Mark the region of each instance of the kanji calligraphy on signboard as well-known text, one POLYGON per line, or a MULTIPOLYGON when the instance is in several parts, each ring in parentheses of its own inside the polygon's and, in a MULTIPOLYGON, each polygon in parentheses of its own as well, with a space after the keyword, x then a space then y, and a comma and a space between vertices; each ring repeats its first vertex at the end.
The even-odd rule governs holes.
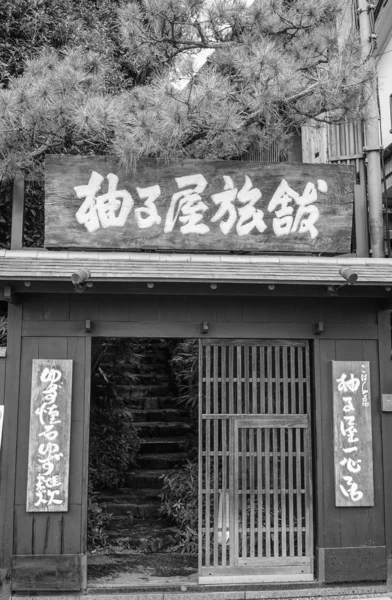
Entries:
POLYGON ((27 498, 27 512, 64 512, 68 510, 69 452, 70 444, 71 410, 72 388, 72 360, 46 359, 33 359, 32 376, 28 467, 27 498))
POLYGON ((347 165, 272 164, 238 161, 181 160, 169 163, 153 159, 140 162, 135 172, 125 171, 107 158, 70 156, 47 156, 45 163, 45 246, 53 247, 190 250, 217 251, 346 253, 350 251, 353 207, 354 167, 347 165))
POLYGON ((369 361, 332 361, 333 398, 334 414, 334 450, 335 472, 335 496, 336 506, 346 507, 353 506, 374 506, 372 434, 369 361))

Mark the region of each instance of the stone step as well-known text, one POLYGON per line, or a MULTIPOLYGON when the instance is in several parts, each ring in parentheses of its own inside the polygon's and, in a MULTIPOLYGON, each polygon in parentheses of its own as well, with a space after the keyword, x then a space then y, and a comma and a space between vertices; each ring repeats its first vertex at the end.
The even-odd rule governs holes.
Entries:
POLYGON ((185 462, 188 456, 187 452, 175 452, 177 453, 164 454, 160 453, 144 454, 140 454, 138 458, 138 464, 141 468, 161 470, 162 469, 173 469, 177 467, 182 466, 185 462))
POLYGON ((161 438, 174 437, 187 436, 193 431, 193 427, 188 422, 172 422, 152 421, 142 423, 137 423, 139 437, 143 439, 150 438, 161 438))
POLYGON ((153 397, 162 396, 166 397, 170 395, 172 391, 170 384, 162 382, 164 383, 139 384, 135 383, 127 384, 128 385, 120 384, 116 385, 115 388, 118 393, 133 400, 138 399, 153 397))
POLYGON ((186 445, 186 439, 183 435, 182 437, 153 437, 145 438, 140 440, 140 454, 163 453, 163 454, 181 452, 184 448, 185 443, 186 445))
POLYGON ((120 502, 105 502, 105 512, 113 514, 113 518, 122 517, 131 519, 129 520, 150 518, 159 516, 159 510, 161 506, 161 501, 158 497, 156 500, 147 502, 140 498, 140 501, 118 503, 120 502))
POLYGON ((131 397, 126 400, 127 407, 137 410, 143 410, 175 408, 176 406, 176 398, 172 395, 166 394, 156 395, 152 394, 147 397, 131 397))
POLYGON ((128 379, 131 381, 133 380, 139 384, 140 383, 147 385, 153 384, 155 383, 159 384, 169 382, 170 378, 169 373, 165 372, 160 372, 156 369, 148 373, 144 373, 136 372, 136 368, 132 370, 122 370, 119 374, 123 377, 128 379))
POLYGON ((131 521, 125 518, 123 522, 116 521, 112 530, 109 522, 107 530, 109 542, 114 545, 118 544, 141 552, 157 552, 169 548, 177 543, 178 539, 178 530, 165 520, 147 519, 131 521))
POLYGON ((157 408, 159 409, 137 409, 133 410, 134 421, 138 423, 141 422, 145 423, 148 422, 155 422, 159 421, 164 422, 180 422, 188 420, 188 416, 184 410, 173 408, 163 409, 157 408))
POLYGON ((159 490, 159 494, 162 488, 163 482, 163 476, 171 474, 171 468, 167 469, 162 469, 158 470, 152 469, 136 469, 129 472, 127 479, 127 485, 135 489, 152 489, 159 490))
POLYGON ((152 501, 152 502, 160 498, 161 491, 157 488, 147 487, 145 488, 141 487, 137 488, 133 487, 126 487, 111 489, 101 489, 97 494, 97 499, 99 503, 110 503, 117 504, 120 506, 124 505, 130 502, 134 503, 139 501, 142 497, 146 502, 152 501))

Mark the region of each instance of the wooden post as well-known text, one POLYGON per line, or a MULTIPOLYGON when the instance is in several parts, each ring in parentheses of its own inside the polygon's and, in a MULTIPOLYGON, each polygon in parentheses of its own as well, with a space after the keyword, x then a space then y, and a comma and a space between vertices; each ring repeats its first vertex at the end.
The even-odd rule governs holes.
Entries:
MULTIPOLYGON (((390 517, 392 509, 392 446, 390 442, 390 438, 392 425, 392 412, 381 412, 383 473, 384 485, 385 519, 385 542, 387 554, 387 586, 388 590, 392 590, 392 522, 390 517)), ((378 314, 379 347, 380 393, 392 393, 391 345, 390 322, 391 310, 381 310, 378 314)), ((381 411, 381 400, 379 400, 381 411)))
POLYGON ((368 228, 368 223, 367 204, 366 193, 365 170, 364 158, 360 159, 356 159, 357 165, 357 172, 359 172, 360 183, 355 185, 354 189, 355 219, 356 257, 369 257, 368 228))
POLYGON ((1 456, 0 508, 0 595, 0 600, 9 600, 11 595, 10 586, 10 575, 13 540, 13 523, 16 453, 17 426, 18 420, 19 392, 21 340, 22 305, 9 305, 8 314, 8 352, 6 368, 5 405, 5 417, 1 456))
POLYGON ((11 239, 11 250, 18 250, 22 249, 23 245, 24 214, 24 186, 25 184, 24 179, 14 180, 12 203, 12 216, 11 239))

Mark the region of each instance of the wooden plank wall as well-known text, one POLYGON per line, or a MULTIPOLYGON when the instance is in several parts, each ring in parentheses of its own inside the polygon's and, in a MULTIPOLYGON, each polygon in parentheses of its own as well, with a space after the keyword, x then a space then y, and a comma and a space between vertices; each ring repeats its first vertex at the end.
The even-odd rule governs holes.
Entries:
MULTIPOLYGON (((276 338, 312 340, 315 395, 313 399, 315 461, 314 466, 316 508, 316 546, 324 551, 318 555, 320 576, 332 582, 336 569, 329 562, 327 549, 340 549, 345 552, 338 581, 355 580, 363 562, 361 556, 366 556, 375 574, 369 573, 369 580, 382 577, 374 564, 385 552, 384 513, 380 413, 379 400, 373 403, 373 430, 375 469, 375 507, 346 509, 334 507, 331 360, 369 360, 371 365, 372 398, 379 399, 377 306, 375 300, 340 298, 300 298, 270 297, 224 297, 212 292, 204 296, 162 296, 154 293, 134 296, 52 295, 32 295, 27 297, 23 307, 21 368, 14 525, 14 567, 15 589, 41 589, 34 579, 27 582, 21 575, 24 556, 59 556, 82 555, 85 549, 86 499, 84 495, 88 445, 88 379, 86 361, 92 336, 153 337, 201 337, 200 325, 203 320, 209 323, 209 336, 223 338, 276 338), (75 371, 72 413, 70 512, 63 514, 27 514, 25 509, 27 472, 27 452, 32 358, 73 358, 75 371), (352 550, 357 547, 356 561, 359 566, 354 574, 349 568, 344 580, 344 567, 353 562, 352 550), (324 322, 324 333, 320 336, 314 336, 313 325, 320 321, 324 322), (92 333, 85 334, 85 322, 91 320, 92 333)), ((75 575, 74 588, 82 584, 75 575)), ((58 590, 68 582, 60 581, 58 590)))
MULTIPOLYGON (((27 336, 22 339, 21 355, 20 403, 18 430, 15 500, 13 555, 25 556, 28 566, 20 558, 13 562, 13 589, 81 589, 81 573, 79 555, 84 551, 85 537, 82 525, 82 491, 85 484, 83 476, 83 453, 85 409, 86 338, 82 336, 50 336, 50 323, 47 319, 41 336, 27 336), (32 358, 42 358, 72 359, 74 363, 71 427, 69 510, 65 513, 26 513, 26 504, 29 426, 32 362, 32 358), (61 559, 52 564, 44 558, 51 555, 62 556, 64 564, 73 566, 71 570, 65 568, 62 576, 61 559), (30 556, 36 557, 34 563, 26 559, 30 556)), ((24 313, 24 318, 30 317, 28 308, 24 313)), ((54 312, 49 312, 46 317, 51 317, 54 312)))
POLYGON ((343 581, 386 580, 384 514, 384 488, 382 468, 382 448, 378 351, 378 341, 374 339, 354 339, 334 340, 320 339, 317 343, 317 351, 315 355, 315 371, 318 385, 317 406, 317 429, 314 437, 318 436, 317 452, 316 487, 323 492, 318 499, 316 529, 316 537, 319 550, 318 558, 326 581, 332 582, 343 581), (370 361, 370 371, 372 406, 373 449, 374 465, 374 506, 369 508, 365 507, 335 507, 335 484, 333 468, 333 432, 332 377, 331 360, 345 361, 349 356, 351 360, 370 361), (337 556, 335 548, 357 548, 360 547, 372 547, 374 551, 372 556, 365 552, 343 558, 337 556))

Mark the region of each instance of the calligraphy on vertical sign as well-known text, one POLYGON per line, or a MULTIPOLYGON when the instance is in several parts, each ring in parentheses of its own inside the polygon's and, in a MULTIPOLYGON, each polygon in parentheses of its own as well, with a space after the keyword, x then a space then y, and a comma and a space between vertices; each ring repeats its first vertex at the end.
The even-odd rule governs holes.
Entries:
POLYGON ((2 442, 2 435, 4 416, 4 406, 0 406, 0 448, 1 450, 2 442))
POLYGON ((48 359, 33 359, 32 376, 29 445, 28 464, 27 501, 26 512, 64 512, 68 510, 68 492, 71 414, 72 384, 72 360, 48 359))
POLYGON ((346 507, 357 506, 374 506, 372 434, 369 361, 332 361, 334 425, 335 496, 336 506, 346 507))

